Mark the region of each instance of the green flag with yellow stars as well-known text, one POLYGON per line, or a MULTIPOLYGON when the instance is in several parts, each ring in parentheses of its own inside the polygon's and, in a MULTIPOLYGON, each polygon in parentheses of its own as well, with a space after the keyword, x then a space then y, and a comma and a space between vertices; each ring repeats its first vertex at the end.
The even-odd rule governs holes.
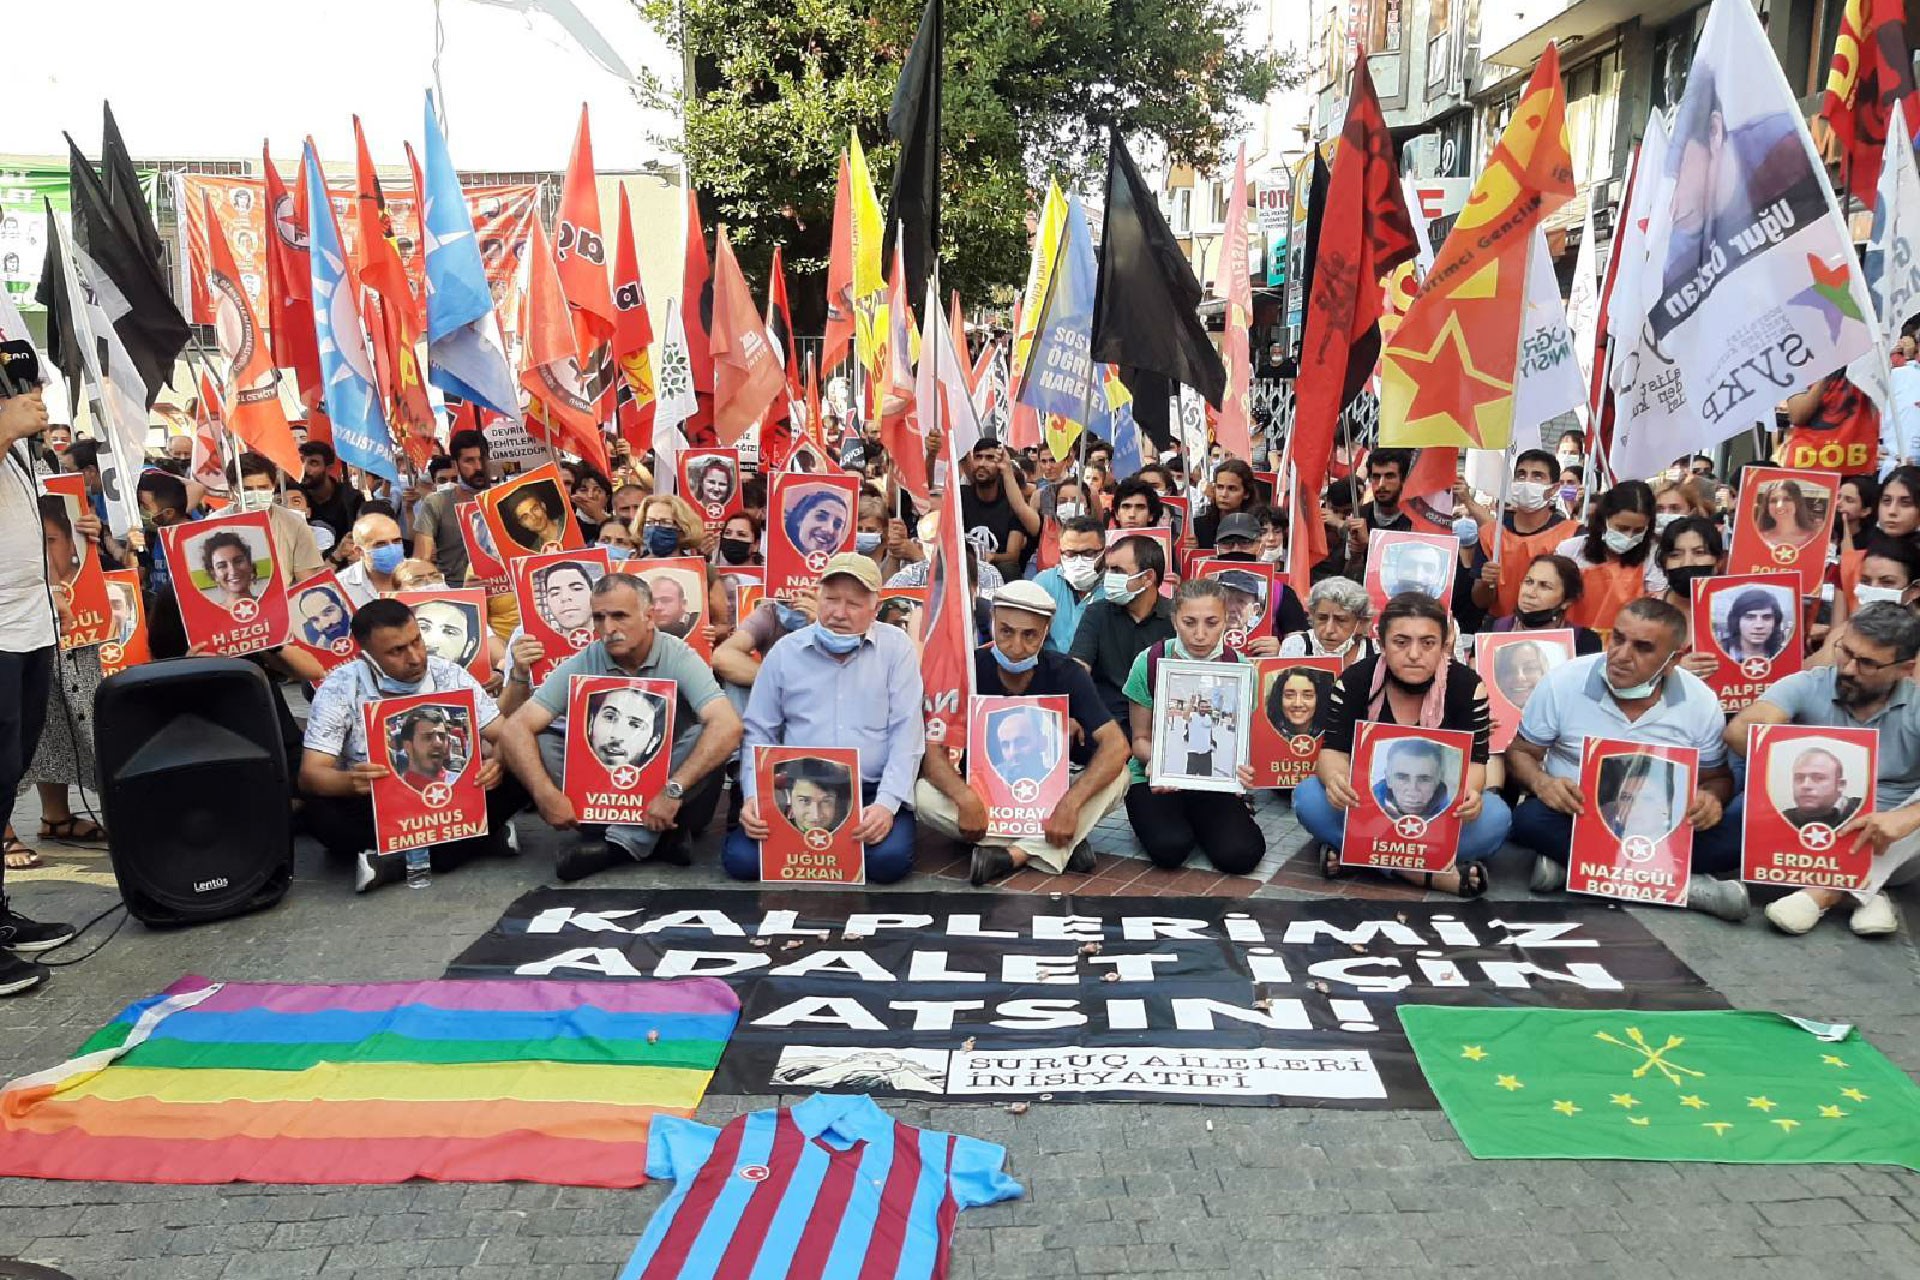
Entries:
POLYGON ((1770 1012, 1730 1011, 1667 1012, 1417 1006, 1402 1006, 1399 1015, 1428 1083, 1466 1146, 1475 1158, 1700 1160, 1745 1163, 1870 1163, 1920 1169, 1920 1087, 1850 1027, 1803 1022, 1770 1012))

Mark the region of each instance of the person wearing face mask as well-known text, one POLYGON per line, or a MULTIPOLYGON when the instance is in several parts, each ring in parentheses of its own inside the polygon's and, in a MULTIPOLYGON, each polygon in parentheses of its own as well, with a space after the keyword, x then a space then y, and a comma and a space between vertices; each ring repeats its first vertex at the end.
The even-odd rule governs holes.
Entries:
POLYGON ((645 558, 668 558, 686 555, 702 555, 706 535, 704 521, 688 503, 676 496, 655 494, 642 504, 639 527, 634 530, 640 555, 645 558))
POLYGON ((1104 703, 1116 720, 1125 721, 1129 704, 1123 690, 1137 656, 1154 644, 1174 637, 1172 605, 1159 594, 1166 571, 1165 553, 1157 541, 1143 537, 1123 537, 1107 547, 1099 598, 1088 604, 1075 633, 1068 655, 1087 668, 1104 703))
POLYGON ((1843 616, 1843 604, 1859 585, 1863 559, 1867 546, 1878 537, 1877 510, 1880 486, 1876 476, 1868 474, 1843 477, 1836 491, 1834 528, 1835 562, 1828 578, 1835 588, 1832 594, 1836 620, 1843 616))
POLYGON ((1805 661, 1808 667, 1831 663, 1835 639, 1852 616, 1872 603, 1894 603, 1913 610, 1920 601, 1920 546, 1913 540, 1875 536, 1861 555, 1858 585, 1849 596, 1835 595, 1833 622, 1819 652, 1805 661))
MULTIPOLYGON (((1663 598, 1686 616, 1691 636, 1694 616, 1693 589, 1695 582, 1719 574, 1723 561, 1723 544, 1718 526, 1708 519, 1689 515, 1672 522, 1659 537, 1655 558, 1667 577, 1667 590, 1663 598)), ((1711 652, 1700 650, 1685 652, 1679 662, 1680 668, 1704 680, 1718 669, 1718 660, 1711 652)))
POLYGON ((1576 655, 1600 653, 1602 647, 1597 633, 1586 627, 1568 627, 1566 615, 1577 605, 1584 589, 1584 581, 1578 565, 1566 557, 1549 553, 1538 555, 1527 565, 1521 579, 1514 613, 1495 620, 1487 629, 1491 633, 1537 630, 1571 629, 1574 635, 1576 655))
POLYGON ((356 893, 406 880, 405 853, 375 853, 376 841, 370 791, 373 780, 392 771, 368 759, 363 707, 376 699, 471 690, 478 708, 477 727, 483 747, 478 779, 487 791, 488 835, 432 847, 432 871, 445 874, 479 855, 511 856, 518 848, 509 820, 527 804, 527 794, 503 768, 499 747, 502 724, 496 704, 459 664, 429 654, 412 610, 396 600, 376 599, 356 610, 350 626, 361 655, 328 674, 313 695, 297 778, 308 829, 332 855, 352 861, 356 893))
POLYGON ((1728 750, 1744 757, 1751 726, 1784 724, 1877 729, 1879 741, 1875 811, 1856 814, 1838 830, 1841 844, 1859 840, 1873 849, 1872 892, 1863 895, 1825 889, 1800 889, 1769 904, 1764 913, 1773 927, 1793 936, 1811 931, 1827 911, 1853 898, 1850 929, 1862 938, 1895 934, 1899 920, 1883 888, 1910 883, 1920 876, 1920 806, 1913 799, 1920 786, 1920 689, 1913 681, 1915 656, 1920 650, 1920 620, 1908 609, 1886 600, 1865 604, 1847 624, 1835 628, 1831 663, 1781 678, 1731 721, 1723 735, 1728 750))
POLYGON ((916 825, 910 802, 924 753, 924 691, 916 647, 901 629, 877 622, 881 581, 872 559, 850 551, 833 557, 822 572, 816 623, 777 641, 764 659, 748 700, 740 784, 743 799, 738 826, 728 831, 723 850, 723 868, 734 880, 760 879, 760 842, 769 834, 751 764, 754 747, 783 745, 856 748, 861 772, 861 809, 854 829, 866 848, 865 867, 869 883, 893 883, 911 872, 916 825))
POLYGON ((1037 548, 1029 567, 1029 574, 1034 577, 1060 564, 1062 528, 1070 521, 1091 514, 1086 487, 1080 480, 1069 477, 1055 481, 1043 496, 1041 532, 1037 548))
POLYGON ((884 552, 887 523, 887 510, 885 498, 875 493, 863 493, 859 500, 854 547, 855 551, 874 560, 878 566, 884 552))
POLYGON ((1715 880, 1713 874, 1739 871, 1741 814, 1722 736, 1726 723, 1717 697, 1705 683, 1678 666, 1689 636, 1685 615, 1659 598, 1638 598, 1618 610, 1604 654, 1577 657, 1549 672, 1534 689, 1505 758, 1511 779, 1526 796, 1514 811, 1511 838, 1536 856, 1530 887, 1540 894, 1564 888, 1574 819, 1587 805, 1578 785, 1583 745, 1587 738, 1609 738, 1649 744, 1692 747, 1700 753, 1696 789, 1685 818, 1693 829, 1692 876, 1688 889, 1688 907, 1731 921, 1742 921, 1749 912, 1749 895, 1740 880, 1715 880))
POLYGON ((987 812, 981 797, 968 786, 963 765, 955 765, 944 750, 926 752, 913 798, 918 821, 941 835, 971 845, 970 881, 979 886, 1030 865, 1048 874, 1092 872, 1096 860, 1087 839, 1095 825, 1120 803, 1127 787, 1128 738, 1102 703, 1086 670, 1049 646, 1055 609, 1052 598, 1036 583, 1013 582, 996 593, 993 602, 993 642, 974 651, 976 691, 983 696, 1028 697, 1062 696, 1067 700, 1071 762, 1075 770, 1066 795, 1046 818, 1040 838, 987 836, 987 812))
POLYGON ((1351 774, 1356 722, 1361 721, 1472 733, 1473 743, 1459 809, 1464 824, 1454 870, 1443 872, 1400 872, 1400 876, 1424 887, 1470 899, 1484 895, 1490 885, 1484 862, 1503 846, 1512 821, 1506 802, 1486 784, 1492 718, 1485 685, 1473 669, 1448 657, 1449 616, 1436 600, 1413 591, 1392 598, 1381 612, 1378 627, 1379 653, 1349 667, 1334 687, 1316 774, 1295 789, 1292 802, 1296 816, 1318 842, 1322 874, 1331 879, 1346 874, 1338 859, 1347 812, 1360 803, 1351 774))
POLYGON ((1371 603, 1364 586, 1350 579, 1336 576, 1322 579, 1311 586, 1306 608, 1307 624, 1282 638, 1277 652, 1280 657, 1333 656, 1341 658, 1344 670, 1375 652, 1368 636, 1371 603))
POLYGON ((614 520, 609 520, 601 526, 595 545, 607 550, 610 565, 617 567, 633 557, 637 552, 636 541, 630 529, 614 520))
POLYGON ((393 576, 406 558, 406 546, 399 526, 391 517, 377 513, 363 513, 352 527, 352 538, 359 557, 338 575, 339 583, 357 607, 399 589, 393 576))
POLYGON ((1645 481, 1629 480, 1615 485, 1600 497, 1588 519, 1585 535, 1564 540, 1552 550, 1573 560, 1581 569, 1585 587, 1580 601, 1569 613, 1569 619, 1575 624, 1605 631, 1626 602, 1645 596, 1658 597, 1668 589, 1665 575, 1653 553, 1654 540, 1651 534, 1654 512, 1653 493, 1645 481))
POLYGON ((1474 533, 1476 543, 1470 601, 1485 617, 1506 617, 1516 612, 1521 580, 1536 557, 1551 552, 1574 531, 1572 524, 1553 502, 1558 465, 1553 455, 1539 448, 1519 453, 1508 490, 1506 511, 1498 527, 1493 524, 1490 513, 1480 507, 1469 486, 1460 486, 1469 511, 1479 522, 1474 533))
POLYGON ((276 501, 279 473, 273 463, 262 455, 250 452, 242 454, 239 463, 241 488, 236 505, 239 511, 266 511, 281 565, 283 581, 289 586, 321 571, 325 564, 307 521, 276 501))
POLYGON ((1056 540, 1058 564, 1039 572, 1033 583, 1053 602, 1046 642, 1048 652, 1063 655, 1070 652, 1075 634, 1088 608, 1096 597, 1102 571, 1103 536, 1098 521, 1089 515, 1075 514, 1061 524, 1056 540))
POLYGON ((759 550, 761 539, 761 526, 759 520, 749 513, 743 512, 729 517, 721 527, 716 542, 713 563, 725 566, 750 566, 763 564, 764 560, 759 550))
MULTIPOLYGON (((1181 867, 1198 849, 1221 874, 1248 875, 1266 854, 1266 841, 1248 806, 1213 791, 1192 791, 1150 785, 1147 770, 1153 755, 1155 690, 1161 662, 1166 659, 1239 663, 1245 659, 1224 645, 1229 603, 1226 587, 1207 578, 1181 582, 1172 600, 1175 635, 1150 645, 1134 659, 1124 685, 1131 749, 1126 806, 1130 825, 1152 863, 1166 870, 1181 867)), ((1251 767, 1242 764, 1237 771, 1241 787, 1250 790, 1254 783, 1251 767)), ((1189 738, 1187 758, 1190 766, 1199 752, 1211 753, 1212 747, 1199 748, 1189 738)))

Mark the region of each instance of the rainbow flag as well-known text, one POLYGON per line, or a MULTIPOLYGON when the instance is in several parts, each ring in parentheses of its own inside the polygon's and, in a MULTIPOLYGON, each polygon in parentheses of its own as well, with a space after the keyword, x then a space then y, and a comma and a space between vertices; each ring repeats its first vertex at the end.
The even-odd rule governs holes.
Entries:
POLYGON ((0 1176, 169 1183, 388 1183, 415 1178, 628 1187, 644 1183, 649 1124, 655 1115, 690 1116, 697 1107, 739 1016, 738 1000, 724 982, 709 979, 609 983, 536 980, 484 980, 325 985, 218 982, 187 976, 160 994, 131 1005, 62 1066, 14 1081, 0 1091, 0 1176))

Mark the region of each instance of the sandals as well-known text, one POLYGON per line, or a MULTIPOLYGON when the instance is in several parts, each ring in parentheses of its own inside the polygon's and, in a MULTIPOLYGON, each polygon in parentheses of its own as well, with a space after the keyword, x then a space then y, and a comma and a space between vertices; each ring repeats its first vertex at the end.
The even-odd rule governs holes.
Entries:
MULTIPOLYGON (((1456 864, 1457 884, 1453 892, 1455 896, 1464 899, 1474 899, 1484 896, 1490 887, 1490 881, 1484 866, 1478 862, 1456 864)), ((1435 889, 1434 879, 1437 874, 1445 874, 1445 872, 1423 873, 1422 885, 1431 892, 1435 889)))
POLYGON ((4 837, 4 845, 0 850, 4 855, 4 865, 6 870, 13 871, 37 869, 44 865, 37 851, 20 840, 16 835, 9 834, 4 837))
POLYGON ((75 815, 71 815, 64 819, 50 822, 42 819, 37 838, 72 845, 103 845, 108 837, 107 831, 95 821, 75 815))

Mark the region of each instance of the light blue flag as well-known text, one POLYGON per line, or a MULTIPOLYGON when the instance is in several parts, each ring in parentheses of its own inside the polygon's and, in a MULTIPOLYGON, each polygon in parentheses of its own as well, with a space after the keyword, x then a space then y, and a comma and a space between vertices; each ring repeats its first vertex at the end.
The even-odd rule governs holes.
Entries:
POLYGON ((428 381, 446 392, 511 418, 518 418, 518 387, 501 343, 498 323, 470 213, 447 150, 430 91, 427 95, 424 176, 424 210, 426 305, 428 321, 428 381))
POLYGON ((1099 369, 1091 357, 1091 330, 1097 266, 1088 226, 1077 195, 1070 197, 1063 239, 1032 344, 1018 400, 1043 415, 1052 414, 1085 427, 1104 395, 1099 382, 1099 369))
POLYGON ((1145 462, 1142 434, 1134 415, 1133 401, 1130 397, 1123 405, 1112 411, 1107 423, 1111 434, 1106 437, 1113 446, 1112 469, 1115 476, 1122 478, 1137 474, 1145 462))
POLYGON ((312 302, 324 388, 324 408, 333 425, 333 448, 344 463, 398 483, 392 440, 385 418, 358 303, 318 157, 309 140, 305 153, 306 190, 310 221, 312 302))

